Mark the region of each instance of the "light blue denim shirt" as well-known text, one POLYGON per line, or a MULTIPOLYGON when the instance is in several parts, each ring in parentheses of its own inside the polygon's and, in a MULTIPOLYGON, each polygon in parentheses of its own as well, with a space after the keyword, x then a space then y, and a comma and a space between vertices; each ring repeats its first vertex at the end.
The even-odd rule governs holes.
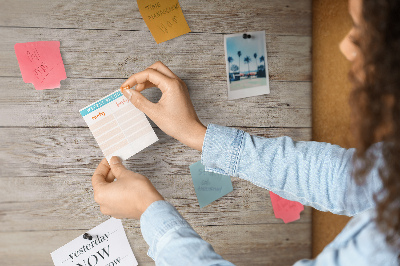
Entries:
MULTIPOLYGON (((372 170, 363 186, 358 186, 351 176, 354 149, 346 149, 326 143, 312 142, 296 142, 288 137, 272 138, 268 139, 250 135, 240 130, 209 124, 203 145, 202 163, 206 166, 206 170, 247 180, 258 186, 271 191, 286 199, 299 202, 317 209, 343 215, 354 216, 340 234, 314 260, 306 259, 296 262, 295 266, 321 265, 325 266, 336 265, 380 265, 397 265, 398 252, 386 244, 384 235, 380 233, 374 220, 375 214, 373 196, 382 186, 378 173, 378 165, 382 164, 381 157, 377 157, 376 167, 372 170)), ((201 238, 171 204, 165 201, 157 201, 148 207, 140 219, 142 234, 149 247, 148 255, 155 260, 157 265, 233 265, 214 252, 212 246, 201 238)))

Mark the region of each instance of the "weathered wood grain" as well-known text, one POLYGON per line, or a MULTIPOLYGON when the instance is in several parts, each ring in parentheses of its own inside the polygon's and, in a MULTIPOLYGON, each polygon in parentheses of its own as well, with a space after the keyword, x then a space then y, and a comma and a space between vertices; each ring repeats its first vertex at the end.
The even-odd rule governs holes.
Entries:
MULTIPOLYGON (((98 146, 77 110, 114 91, 132 73, 140 71, 158 60, 162 61, 187 83, 192 100, 199 117, 204 124, 212 123, 238 127, 253 134, 268 137, 287 135, 299 140, 311 140, 311 1, 273 0, 269 1, 207 0, 203 1, 179 0, 192 32, 164 43, 157 45, 137 10, 136 1, 120 0, 102 0, 94 2, 82 0, 62 1, 3 0, 0 10, 0 182, 0 256, 2 265, 52 265, 49 253, 107 219, 100 211, 93 199, 90 177, 103 156, 98 146), (227 102, 223 34, 258 30, 266 30, 271 94, 227 102), (13 48, 15 43, 42 40, 59 40, 68 78, 58 90, 36 91, 31 84, 23 83, 13 48)), ((179 143, 162 132, 152 123, 160 140, 125 162, 127 168, 148 176, 156 187, 180 212, 203 238, 211 243, 219 254, 238 265, 289 265, 299 259, 311 257, 311 208, 306 207, 298 221, 287 225, 275 218, 267 191, 239 178, 232 178, 234 191, 205 208, 199 209, 188 166, 200 159, 200 153, 179 143)), ((148 248, 141 235, 138 221, 124 220, 124 227, 140 265, 155 265, 146 254, 148 248)), ((144 93, 151 101, 157 101, 161 95, 157 89, 151 89, 144 93)))
MULTIPOLYGON (((14 178, 1 178, 3 190, 0 199, 0 219, 2 226, 0 232, 21 231, 71 230, 87 227, 94 223, 100 223, 102 218, 98 205, 94 202, 90 176, 81 176, 77 173, 72 176, 59 175, 55 176, 14 178), (46 217, 46 223, 43 223, 43 217, 46 217)), ((225 225, 246 225, 284 223, 279 219, 275 219, 268 191, 239 178, 232 178, 234 191, 208 206, 200 209, 190 175, 159 175, 149 177, 160 193, 194 226, 225 225)), ((311 220, 311 208, 307 207, 301 214, 301 219, 294 223, 310 224, 311 220)), ((139 227, 139 221, 130 221, 131 227, 139 227)))
MULTIPOLYGON (((92 30, 70 29, 53 29, 41 28, 37 29, 13 28, 1 28, 0 36, 3 40, 0 44, 0 72, 2 76, 21 76, 14 52, 14 43, 44 40, 58 40, 62 43, 60 48, 68 78, 126 78, 134 72, 139 72, 159 60, 165 63, 182 79, 193 78, 204 80, 209 79, 226 81, 224 46, 224 35, 211 35, 203 33, 193 33, 189 35, 185 35, 167 42, 156 44, 151 38, 150 33, 139 31, 92 30)), ((311 81, 311 36, 298 36, 266 35, 268 68, 271 80, 298 81, 311 81)))
MULTIPOLYGON (((311 82, 271 82, 271 94, 238 100, 227 101, 226 81, 212 80, 194 80, 190 79, 186 80, 192 101, 199 117, 204 124, 212 123, 230 126, 263 127, 311 127, 311 82)), ((83 127, 87 125, 80 115, 79 110, 119 88, 124 80, 110 80, 96 79, 92 80, 82 79, 68 79, 64 81, 60 89, 37 91, 33 89, 31 84, 24 84, 21 78, 4 78, 0 79, 0 87, 16 89, 0 89, 0 126, 73 127, 83 127)), ((148 89, 144 93, 151 101, 157 101, 161 95, 159 89, 148 89)))
MULTIPOLYGON (((90 178, 101 159, 103 155, 94 138, 88 128, 0 128, 0 136, 1 162, 0 177, 39 177, 49 176, 57 178, 57 176, 67 176, 81 180, 86 177, 90 178)), ((200 152, 187 147, 165 134, 159 129, 154 130, 160 140, 125 162, 128 167, 151 178, 157 176, 161 178, 165 175, 176 176, 190 174, 188 166, 200 159, 200 152)), ((241 128, 254 135, 269 137, 289 136, 296 140, 311 140, 311 128, 241 128)))
MULTIPOLYGON (((216 252, 237 265, 291 265, 296 261, 310 256, 310 237, 308 224, 262 224, 260 225, 236 225, 214 226, 193 226, 199 235, 213 246, 216 252), (236 244, 240 239, 240 247, 236 244)), ((0 255, 3 266, 26 265, 29 261, 29 265, 52 265, 50 253, 64 244, 79 236, 92 227, 98 224, 94 223, 89 227, 83 227, 79 230, 36 231, 18 232, 0 232, 0 255)), ((124 221, 124 227, 134 253, 140 265, 154 265, 154 263, 146 254, 148 247, 141 235, 140 229, 136 227, 132 228, 124 221)), ((103 216, 102 221, 107 220, 103 216)))
MULTIPOLYGON (((311 0, 301 1, 280 0, 258 1, 221 0, 217 1, 209 0, 204 1, 188 0, 179 0, 181 7, 192 32, 206 32, 212 34, 241 32, 245 31, 264 30, 273 34, 296 35, 311 35, 311 0)), ((73 0, 69 1, 57 0, 52 1, 40 0, 33 1, 27 0, 3 0, 0 22, 0 26, 15 27, 75 28, 90 29, 114 29, 128 31, 148 31, 146 26, 138 10, 136 1, 123 0, 115 1, 96 1, 96 4, 83 0, 73 0)))
MULTIPOLYGON (((78 229, 89 223, 100 222, 101 216, 97 205, 93 200, 90 178, 95 168, 102 157, 101 152, 90 132, 87 128, 64 129, 60 128, 1 128, 0 139, 5 140, 0 147, 3 152, 1 160, 2 167, 1 174, 2 193, 0 197, 0 219, 2 226, 1 231, 57 230, 68 229, 78 229), (42 217, 46 217, 46 223, 43 223, 42 217), (95 154, 87 153, 94 149, 95 154)), ((156 133, 161 138, 158 142, 136 155, 125 163, 128 168, 148 176, 159 191, 194 225, 252 224, 273 223, 282 223, 274 217, 267 191, 238 178, 233 178, 234 191, 215 203, 203 209, 199 209, 188 166, 201 158, 199 152, 186 147, 156 129, 156 133)), ((271 129, 249 128, 245 130, 252 134, 268 137, 288 135, 297 140, 307 140, 310 134, 310 129, 271 129)), ((300 223, 309 223, 311 211, 309 207, 302 213, 300 223)), ((133 226, 139 226, 138 222, 132 221, 133 226)))
MULTIPOLYGON (((102 218, 98 206, 93 200, 89 179, 85 181, 70 181, 65 178, 44 177, 35 182, 30 179, 20 179, 15 181, 4 179, 5 185, 12 184, 20 187, 29 185, 30 190, 22 189, 8 197, 9 193, 8 189, 2 197, 10 198, 10 201, 1 201, 1 214, 2 232, 14 232, 60 230, 71 230, 89 227, 93 224, 100 223, 102 218), (69 184, 70 188, 60 191, 62 183, 69 184), (28 196, 21 195, 22 191, 31 194, 28 196), (46 216, 46 223, 42 221, 46 216)), ((178 210, 193 226, 238 225, 277 224, 283 224, 281 220, 275 219, 269 197, 268 192, 236 178, 233 179, 234 191, 207 207, 200 209, 197 202, 190 176, 166 176, 164 183, 156 179, 152 179, 158 189, 178 210), (167 185, 174 187, 167 189, 167 185)), ((294 224, 311 224, 311 208, 306 207, 301 216, 294 224)), ((139 227, 139 221, 129 221, 130 227, 139 227)))

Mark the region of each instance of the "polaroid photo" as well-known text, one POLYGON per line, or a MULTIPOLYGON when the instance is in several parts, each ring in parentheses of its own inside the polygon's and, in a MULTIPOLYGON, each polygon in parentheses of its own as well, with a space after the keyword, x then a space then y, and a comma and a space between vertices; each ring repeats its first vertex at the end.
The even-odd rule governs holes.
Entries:
POLYGON ((266 94, 270 94, 266 44, 265 37, 265 31, 260 31, 256 32, 249 32, 237 34, 225 35, 224 40, 226 67, 228 90, 228 100, 243 98, 266 94))

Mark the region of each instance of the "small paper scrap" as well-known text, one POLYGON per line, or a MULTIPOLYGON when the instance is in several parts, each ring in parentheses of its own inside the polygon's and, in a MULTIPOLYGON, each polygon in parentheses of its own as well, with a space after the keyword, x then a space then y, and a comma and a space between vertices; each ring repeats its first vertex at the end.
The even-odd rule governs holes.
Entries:
POLYGON ((230 176, 227 176, 215 173, 205 171, 205 167, 199 161, 189 166, 195 190, 200 207, 201 208, 206 206, 214 201, 231 192, 233 189, 230 176))
POLYGON ((281 219, 285 222, 283 223, 289 223, 294 221, 300 219, 300 213, 304 210, 304 206, 301 203, 293 201, 287 200, 274 193, 270 191, 270 197, 274 212, 276 218, 281 219))
POLYGON ((15 43, 14 48, 24 82, 33 84, 36 90, 52 89, 60 87, 60 81, 67 78, 63 62, 60 51, 60 41, 37 41, 39 42, 15 43))
POLYGON ((50 254, 55 265, 56 266, 73 266, 80 265, 84 266, 91 265, 130 265, 137 266, 138 264, 130 246, 120 219, 111 218, 87 232, 92 238, 91 240, 83 238, 83 235, 81 235, 50 254))
POLYGON ((178 0, 172 0, 174 1, 166 0, 151 1, 145 0, 137 0, 139 10, 146 24, 154 38, 157 44, 174 38, 190 32, 190 29, 185 19, 180 6, 178 0))
POLYGON ((147 147, 156 142, 158 138, 151 126, 144 113, 138 109, 118 90, 93 103, 79 111, 87 124, 108 162, 112 156, 117 156, 125 160, 147 147))

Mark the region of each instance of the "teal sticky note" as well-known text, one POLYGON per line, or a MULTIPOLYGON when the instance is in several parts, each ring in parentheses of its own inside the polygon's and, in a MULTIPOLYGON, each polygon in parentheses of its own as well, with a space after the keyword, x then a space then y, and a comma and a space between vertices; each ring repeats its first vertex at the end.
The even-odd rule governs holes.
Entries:
POLYGON ((199 161, 189 166, 196 194, 200 207, 201 208, 209 204, 232 191, 233 191, 232 183, 230 176, 227 176, 215 173, 205 171, 205 167, 199 161))

